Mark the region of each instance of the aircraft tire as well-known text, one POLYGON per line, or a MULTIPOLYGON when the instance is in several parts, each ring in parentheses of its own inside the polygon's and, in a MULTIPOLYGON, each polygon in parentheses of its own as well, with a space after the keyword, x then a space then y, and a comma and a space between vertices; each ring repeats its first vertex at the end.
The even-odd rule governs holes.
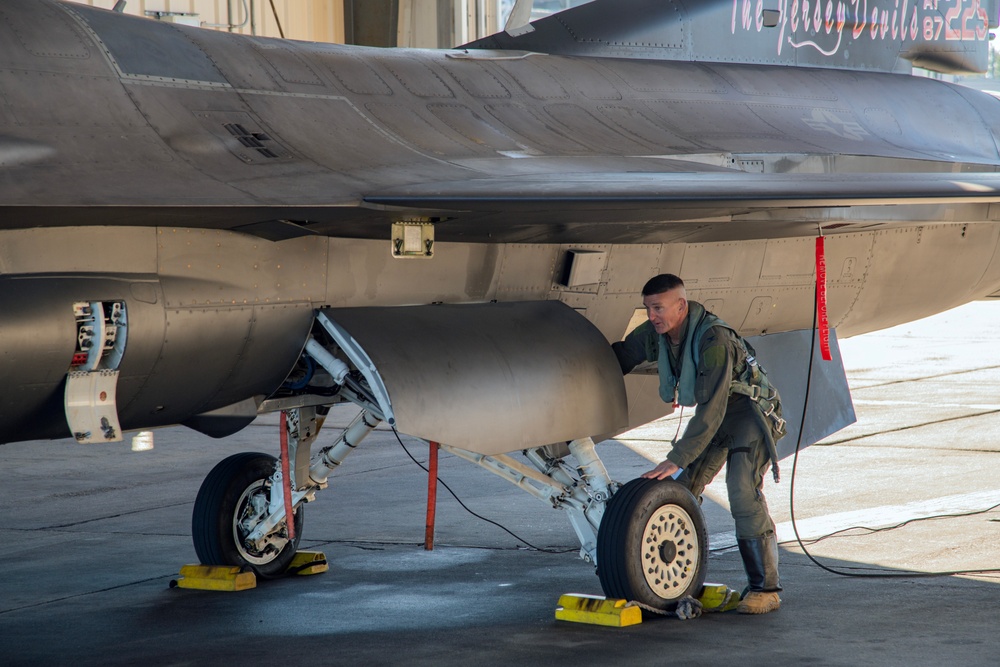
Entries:
POLYGON ((683 596, 699 596, 705 579, 708 550, 707 528, 699 503, 686 487, 672 480, 663 481, 638 478, 623 485, 607 504, 599 530, 597 544, 598 574, 605 596, 639 602, 662 611, 672 611, 683 596))
POLYGON ((272 578, 284 574, 296 552, 304 524, 304 510, 301 504, 295 512, 295 540, 285 541, 280 547, 269 545, 259 552, 247 547, 239 537, 243 532, 238 523, 239 517, 252 510, 250 504, 256 495, 266 494, 268 481, 275 469, 276 458, 264 453, 244 452, 228 457, 215 466, 203 481, 195 502, 192 517, 192 536, 196 553, 202 564, 247 566, 262 578, 272 578))

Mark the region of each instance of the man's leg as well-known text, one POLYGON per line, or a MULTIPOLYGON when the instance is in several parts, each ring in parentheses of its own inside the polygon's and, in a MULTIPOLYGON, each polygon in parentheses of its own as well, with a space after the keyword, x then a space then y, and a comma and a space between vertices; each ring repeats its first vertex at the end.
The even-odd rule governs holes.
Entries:
POLYGON ((732 514, 736 523, 737 541, 748 579, 748 591, 737 610, 743 613, 767 613, 781 607, 778 593, 781 589, 778 571, 778 550, 774 526, 762 491, 763 477, 769 466, 766 444, 755 421, 751 415, 733 428, 734 443, 729 452, 726 480, 732 514))
POLYGON ((705 488, 716 476, 727 458, 727 445, 731 443, 731 438, 718 434, 709 444, 703 453, 677 477, 677 481, 687 487, 700 503, 705 488))

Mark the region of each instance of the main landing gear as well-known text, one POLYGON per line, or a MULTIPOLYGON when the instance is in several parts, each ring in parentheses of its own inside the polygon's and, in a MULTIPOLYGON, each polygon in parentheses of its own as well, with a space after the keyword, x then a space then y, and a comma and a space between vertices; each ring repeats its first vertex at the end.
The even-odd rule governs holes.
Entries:
POLYGON ((598 535, 598 574, 603 590, 608 597, 628 599, 656 609, 670 611, 685 596, 698 597, 704 583, 708 548, 707 532, 703 515, 696 499, 685 487, 674 481, 661 481, 639 478, 624 485, 608 503, 598 535))
MULTIPOLYGON (((650 609, 671 611, 683 596, 698 596, 705 579, 708 545, 705 521, 697 500, 678 482, 636 479, 618 488, 607 476, 589 438, 569 444, 576 466, 548 455, 549 447, 523 451, 527 464, 507 455, 487 456, 442 445, 445 450, 473 462, 515 484, 558 509, 565 511, 581 543, 580 557, 596 565, 601 586, 606 596, 633 600, 650 609)), ((328 475, 378 422, 369 412, 362 412, 334 445, 322 449, 312 462, 307 484, 294 490, 295 539, 289 540, 284 510, 280 466, 272 455, 241 452, 222 461, 207 476, 196 499, 192 522, 195 549, 202 563, 246 566, 263 578, 281 576, 294 556, 303 527, 304 504, 325 486, 328 475)))
MULTIPOLYGON (((245 566, 264 577, 283 575, 296 550, 303 523, 303 505, 326 487, 329 476, 380 422, 396 426, 393 409, 406 401, 389 402, 389 393, 376 365, 350 336, 322 314, 316 317, 330 342, 323 344, 311 337, 307 342, 300 375, 286 385, 288 391, 265 402, 261 411, 284 411, 287 418, 289 478, 285 479, 273 456, 255 453, 236 454, 218 464, 206 478, 195 502, 192 524, 196 552, 204 564, 245 566), (347 401, 357 405, 361 411, 333 443, 310 454, 323 422, 322 407, 347 401), (288 489, 295 523, 294 539, 289 537, 284 494, 288 489)), ((590 437, 525 450, 520 452, 487 454, 445 444, 440 448, 499 476, 566 515, 581 544, 580 558, 596 566, 600 582, 607 596, 634 600, 647 609, 669 611, 685 596, 699 596, 704 579, 708 545, 704 519, 697 500, 678 482, 638 479, 621 486, 611 479, 590 437)), ((502 444, 483 451, 502 451, 502 444)), ((599 348, 606 353, 606 343, 602 337, 599 348)), ((473 327, 475 317, 463 323, 473 327)))
POLYGON ((281 498, 281 487, 273 494, 277 458, 267 454, 245 452, 230 456, 215 466, 204 481, 196 498, 192 521, 192 534, 196 552, 202 564, 222 564, 247 566, 261 578, 271 578, 284 573, 296 552, 304 521, 304 509, 300 504, 295 511, 295 539, 289 539, 286 521, 282 521, 274 530, 258 539, 251 539, 252 532, 268 514, 272 497, 281 498))

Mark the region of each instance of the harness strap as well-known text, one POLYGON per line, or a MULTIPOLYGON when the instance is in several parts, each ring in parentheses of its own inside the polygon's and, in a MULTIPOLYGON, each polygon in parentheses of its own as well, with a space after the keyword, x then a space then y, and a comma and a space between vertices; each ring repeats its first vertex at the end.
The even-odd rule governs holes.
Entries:
MULTIPOLYGON (((760 385, 754 385, 737 380, 733 380, 730 387, 730 393, 734 393, 747 396, 752 400, 756 401, 762 398, 762 389, 760 385)), ((768 399, 772 397, 768 395, 768 399)))
POLYGON ((729 462, 734 454, 740 453, 744 453, 749 456, 752 450, 748 447, 739 447, 737 448, 729 449, 727 456, 727 463, 729 462))

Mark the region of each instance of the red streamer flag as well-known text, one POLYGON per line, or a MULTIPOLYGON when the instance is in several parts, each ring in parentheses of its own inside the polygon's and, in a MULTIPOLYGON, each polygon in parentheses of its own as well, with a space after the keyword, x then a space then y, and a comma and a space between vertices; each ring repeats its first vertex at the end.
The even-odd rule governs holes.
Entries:
POLYGON ((816 275, 817 287, 816 291, 817 305, 817 322, 820 348, 823 360, 832 361, 829 339, 829 329, 827 303, 825 247, 825 240, 824 236, 817 236, 815 249, 816 259, 816 275))

